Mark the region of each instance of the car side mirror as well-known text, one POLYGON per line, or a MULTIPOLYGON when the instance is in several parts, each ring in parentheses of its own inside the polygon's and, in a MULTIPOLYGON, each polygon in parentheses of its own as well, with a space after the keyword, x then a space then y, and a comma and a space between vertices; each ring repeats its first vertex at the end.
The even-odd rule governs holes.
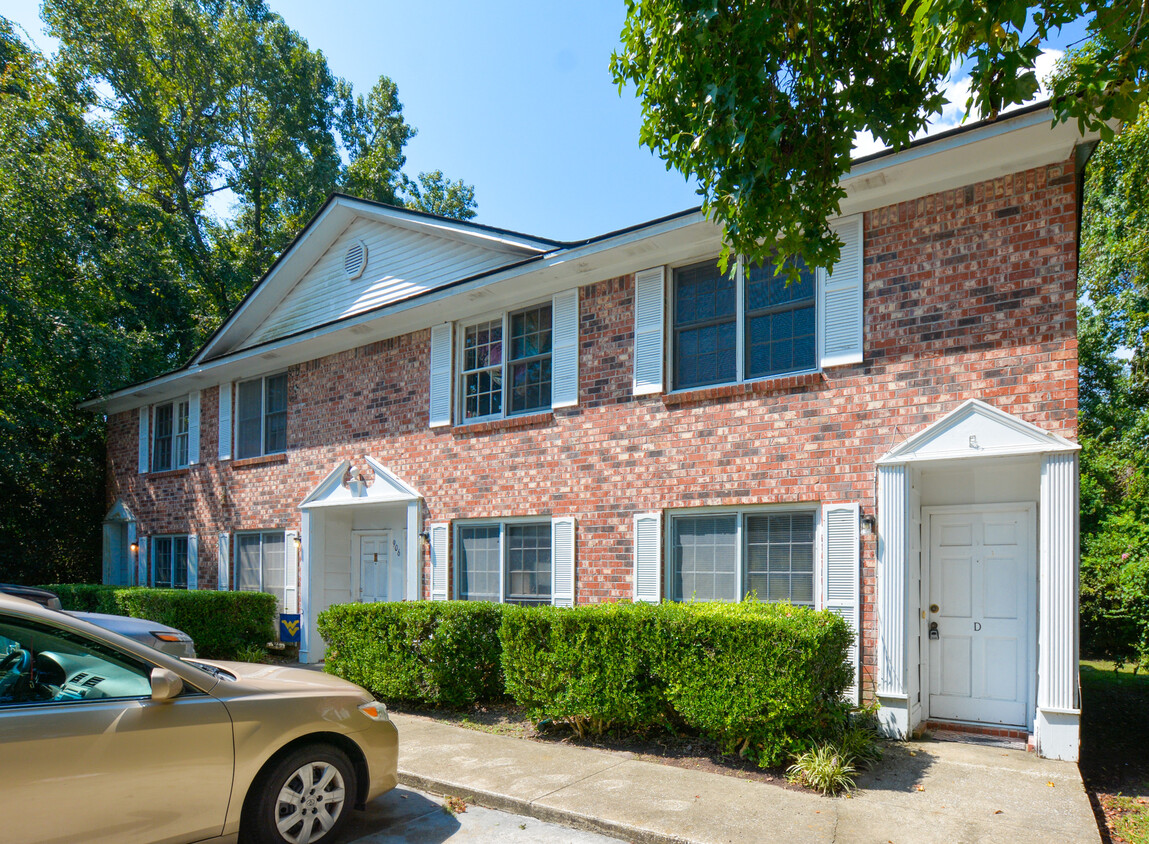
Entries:
POLYGON ((164 702, 169 701, 179 695, 183 688, 183 680, 171 670, 155 666, 150 673, 151 699, 157 702, 164 702))

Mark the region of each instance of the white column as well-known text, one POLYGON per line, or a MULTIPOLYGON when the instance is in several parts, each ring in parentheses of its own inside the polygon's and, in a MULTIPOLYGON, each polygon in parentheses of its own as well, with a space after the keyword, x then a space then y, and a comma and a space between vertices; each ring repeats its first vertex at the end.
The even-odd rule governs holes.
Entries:
POLYGON ((1078 653, 1078 537, 1079 533, 1078 470, 1076 453, 1058 452, 1042 458, 1039 515, 1038 652, 1037 707, 1035 726, 1037 750, 1041 756, 1077 761, 1079 748, 1078 653))
POLYGON ((404 596, 404 600, 419 600, 421 596, 422 547, 419 535, 421 527, 421 499, 416 499, 407 503, 406 516, 406 570, 404 596))
POLYGON ((878 533, 876 578, 878 637, 877 660, 877 692, 881 707, 879 717, 886 734, 904 738, 909 732, 909 701, 906 682, 908 666, 906 629, 908 576, 909 468, 902 465, 878 467, 878 533))
POLYGON ((299 659, 301 663, 317 662, 322 659, 324 652, 322 640, 315 628, 316 620, 312 611, 314 604, 313 597, 312 560, 316 538, 314 530, 315 521, 310 510, 304 509, 301 513, 301 549, 299 582, 300 592, 301 633, 299 659))

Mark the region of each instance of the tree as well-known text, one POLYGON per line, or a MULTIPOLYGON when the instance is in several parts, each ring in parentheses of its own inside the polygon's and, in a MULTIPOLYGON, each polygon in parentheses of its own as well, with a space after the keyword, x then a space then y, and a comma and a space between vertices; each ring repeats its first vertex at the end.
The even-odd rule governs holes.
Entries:
POLYGON ((406 203, 408 207, 428 213, 464 220, 472 219, 476 214, 476 205, 473 186, 466 185, 460 180, 452 182, 444 176, 441 170, 419 174, 417 183, 406 180, 405 191, 408 197, 406 203))
POLYGON ((850 168, 850 151, 855 132, 866 131, 895 149, 905 145, 943 105, 942 89, 954 60, 970 54, 974 63, 971 102, 988 115, 1031 97, 1037 89, 1035 62, 1050 32, 1089 13, 1091 41, 1065 61, 1054 105, 1058 120, 1077 118, 1084 127, 1108 129, 1109 118, 1132 120, 1145 97, 1149 58, 1149 24, 1140 1, 1069 0, 1030 8, 1024 0, 1010 0, 990 6, 958 0, 906 0, 860 3, 849 0, 797 0, 793 2, 690 0, 627 0, 627 17, 611 70, 618 85, 634 84, 643 107, 642 142, 680 172, 698 179, 705 211, 725 228, 726 249, 766 260, 776 250, 785 256, 802 255, 809 264, 830 268, 841 246, 827 225, 844 195, 838 183, 850 168))

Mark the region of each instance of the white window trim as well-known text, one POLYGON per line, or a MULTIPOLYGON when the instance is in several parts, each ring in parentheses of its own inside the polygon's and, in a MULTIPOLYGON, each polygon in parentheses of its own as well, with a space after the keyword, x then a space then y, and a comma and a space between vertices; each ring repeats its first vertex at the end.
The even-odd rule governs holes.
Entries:
POLYGON ((554 405, 554 312, 553 297, 546 297, 500 311, 494 311, 456 321, 454 328, 455 350, 454 354, 455 372, 451 389, 456 397, 455 424, 462 426, 551 412, 554 405), (512 412, 508 411, 510 395, 510 381, 508 377, 510 316, 537 308, 546 304, 552 307, 551 320, 552 344, 550 355, 552 363, 551 382, 552 402, 533 409, 512 412), (464 347, 466 331, 469 327, 501 319, 502 369, 502 413, 466 418, 466 397, 464 383, 466 373, 464 369, 465 351, 464 347))
MULTIPOLYGON (((283 451, 266 451, 267 415, 267 380, 282 375, 287 376, 287 370, 281 370, 265 375, 233 382, 231 423, 232 445, 231 454, 234 459, 250 459, 278 454, 284 454, 287 450, 286 437, 283 451), (259 454, 238 455, 238 445, 240 424, 239 413, 239 394, 241 386, 258 380, 261 384, 260 437, 260 445, 259 454)), ((286 409, 290 410, 290 402, 285 402, 286 409)), ((289 385, 285 379, 285 391, 289 385)))
POLYGON ((150 409, 150 430, 148 447, 149 451, 149 472, 155 473, 188 468, 190 464, 191 442, 191 400, 189 396, 183 396, 172 400, 152 405, 150 409), (170 406, 172 410, 171 459, 171 465, 164 468, 155 467, 156 449, 155 444, 157 427, 156 422, 156 416, 159 410, 170 406), (187 452, 189 459, 181 463, 177 458, 178 451, 177 442, 181 435, 178 430, 179 416, 179 409, 181 405, 187 405, 187 429, 182 435, 187 438, 187 452))
POLYGON ((148 544, 149 560, 149 585, 154 588, 184 588, 190 591, 190 579, 185 571, 185 585, 181 587, 174 586, 174 567, 175 563, 173 555, 172 585, 158 585, 157 580, 157 574, 156 553, 158 541, 168 539, 172 540, 183 539, 187 545, 185 553, 185 566, 190 565, 190 553, 191 549, 190 534, 158 534, 151 536, 148 544))
MULTIPOLYGON (((462 555, 461 532, 464 528, 499 527, 499 556, 500 560, 499 589, 499 604, 507 603, 507 557, 506 530, 508 526, 531 525, 552 525, 552 516, 531 516, 527 517, 511 517, 495 519, 473 519, 457 520, 452 523, 452 552, 455 575, 452 590, 452 597, 456 600, 465 600, 461 593, 461 575, 462 555)), ((552 544, 551 552, 552 586, 549 605, 553 606, 555 598, 553 588, 554 549, 552 544)))
POLYGON ((811 367, 749 378, 745 378, 745 259, 738 255, 736 266, 736 376, 734 380, 687 387, 676 387, 678 374, 675 365, 675 320, 677 289, 674 276, 678 270, 700 263, 719 260, 717 256, 703 256, 667 265, 665 283, 667 287, 665 294, 667 304, 664 315, 665 358, 664 367, 672 388, 667 391, 668 395, 688 394, 703 390, 746 384, 751 384, 820 373, 822 369, 819 351, 822 347, 823 333, 821 314, 824 273, 815 270, 815 290, 814 297, 815 319, 815 365, 811 367))
MULTIPOLYGON (((663 522, 663 572, 665 587, 665 600, 683 602, 690 599, 675 597, 672 589, 674 566, 673 539, 674 521, 679 518, 714 516, 736 516, 736 533, 737 547, 736 575, 740 593, 729 602, 740 602, 746 595, 746 563, 744 526, 745 516, 792 513, 809 513, 814 516, 813 555, 813 598, 809 606, 814 609, 824 609, 824 592, 822 556, 822 508, 820 502, 790 502, 778 504, 758 505, 746 505, 737 507, 705 506, 666 510, 663 522)), ((807 604, 795 604, 795 606, 807 606, 807 604)))

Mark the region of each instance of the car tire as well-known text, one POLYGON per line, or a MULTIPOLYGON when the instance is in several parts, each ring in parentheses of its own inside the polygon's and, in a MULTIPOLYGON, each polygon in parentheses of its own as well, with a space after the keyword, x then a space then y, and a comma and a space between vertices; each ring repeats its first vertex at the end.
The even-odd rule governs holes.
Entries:
POLYGON ((356 779, 354 766, 343 751, 329 744, 311 744, 296 749, 269 764, 253 784, 243 811, 241 841, 257 844, 312 844, 324 840, 331 840, 346 821, 356 801, 356 779))

